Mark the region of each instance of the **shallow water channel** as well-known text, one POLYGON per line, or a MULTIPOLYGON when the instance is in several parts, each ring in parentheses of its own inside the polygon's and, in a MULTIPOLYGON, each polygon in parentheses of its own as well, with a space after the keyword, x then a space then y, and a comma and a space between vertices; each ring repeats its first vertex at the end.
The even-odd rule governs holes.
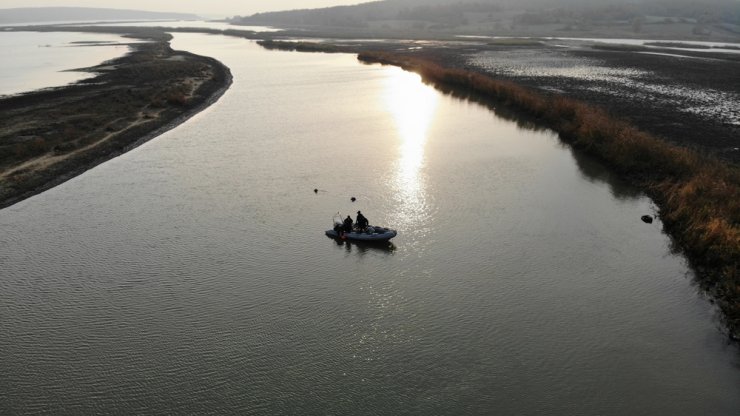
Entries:
POLYGON ((4 57, 0 66, 0 96, 17 94, 44 88, 58 87, 96 76, 91 72, 78 71, 124 55, 131 49, 128 44, 142 41, 109 34, 62 32, 23 32, 1 31, 0 36, 0 55, 4 57))
POLYGON ((60 186, 0 212, 0 413, 107 414, 379 414, 736 415, 740 407, 740 376, 737 349, 726 344, 711 307, 698 292, 683 258, 672 253, 659 223, 643 224, 639 217, 655 210, 650 200, 615 180, 595 162, 571 152, 550 131, 536 131, 501 117, 480 105, 442 94, 398 68, 359 64, 353 55, 269 52, 248 41, 208 35, 176 34, 173 47, 215 57, 233 69, 234 84, 218 103, 171 131, 60 186), (341 244, 324 236, 336 212, 353 215, 360 209, 373 224, 395 227, 399 233, 391 249, 341 244))

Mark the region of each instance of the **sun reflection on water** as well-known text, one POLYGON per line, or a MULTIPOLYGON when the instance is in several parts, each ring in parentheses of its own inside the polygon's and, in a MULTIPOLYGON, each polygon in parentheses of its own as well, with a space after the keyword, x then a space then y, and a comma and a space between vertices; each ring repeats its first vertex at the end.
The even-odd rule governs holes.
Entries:
POLYGON ((435 114, 439 94, 430 87, 423 84, 419 75, 396 68, 390 68, 391 74, 387 79, 384 96, 387 110, 391 113, 396 125, 399 142, 397 167, 393 181, 400 204, 401 222, 408 226, 417 226, 428 214, 424 180, 421 170, 424 165, 425 148, 428 136, 428 131, 435 114))

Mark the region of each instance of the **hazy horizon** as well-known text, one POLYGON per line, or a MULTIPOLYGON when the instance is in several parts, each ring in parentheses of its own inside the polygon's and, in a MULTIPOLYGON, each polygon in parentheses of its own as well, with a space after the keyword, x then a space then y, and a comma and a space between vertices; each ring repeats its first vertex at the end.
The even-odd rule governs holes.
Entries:
MULTIPOLYGON (((377 0, 278 0, 270 1, 244 0, 213 0, 207 3, 196 0, 156 0, 152 1, 144 0, 132 0, 126 1, 114 0, 3 0, 0 9, 46 7, 77 7, 104 8, 161 12, 197 14, 206 17, 215 17, 248 16, 256 13, 300 9, 311 9, 345 5, 354 5, 377 0)), ((562 0, 563 4, 578 2, 578 0, 562 0)), ((594 0, 593 3, 605 3, 611 0, 594 0)), ((740 2, 740 0, 725 0, 729 2, 740 2)), ((697 3, 701 4, 707 0, 698 0, 697 3)), ((503 4, 508 0, 502 0, 503 4)), ((714 2, 719 0, 709 0, 714 2)), ((552 0, 556 2, 561 0, 552 0)))
POLYGON ((192 13, 207 16, 219 15, 223 16, 248 15, 260 12, 312 8, 330 7, 340 5, 350 5, 363 3, 363 0, 311 0, 307 1, 293 0, 258 1, 254 0, 241 1, 233 0, 213 0, 207 3, 196 0, 161 1, 133 0, 124 1, 116 0, 75 0, 71 1, 37 0, 4 0, 0 6, 0 9, 40 7, 80 7, 120 9, 163 12, 192 13))

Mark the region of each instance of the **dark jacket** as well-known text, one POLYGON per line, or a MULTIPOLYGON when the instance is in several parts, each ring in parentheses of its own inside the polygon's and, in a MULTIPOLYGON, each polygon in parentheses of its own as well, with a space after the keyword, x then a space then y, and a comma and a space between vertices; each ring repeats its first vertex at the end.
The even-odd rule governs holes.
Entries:
POLYGON ((350 216, 347 216, 343 223, 345 233, 346 232, 350 232, 352 231, 353 221, 350 216))
POLYGON ((356 219, 357 226, 363 229, 367 227, 368 225, 368 221, 362 214, 358 212, 357 217, 357 221, 356 219))

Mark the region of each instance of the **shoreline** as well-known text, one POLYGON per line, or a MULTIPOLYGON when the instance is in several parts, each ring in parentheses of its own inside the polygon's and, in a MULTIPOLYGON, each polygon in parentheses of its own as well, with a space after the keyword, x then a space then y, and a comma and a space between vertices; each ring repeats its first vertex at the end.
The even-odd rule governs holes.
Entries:
MULTIPOLYGON (((82 107, 88 112, 95 111, 91 118, 98 117, 109 124, 103 128, 90 121, 73 120, 67 128, 77 133, 56 141, 59 132, 42 132, 47 125, 35 125, 33 130, 35 139, 58 143, 46 145, 44 151, 21 162, 0 164, 0 209, 8 207, 63 183, 103 163, 127 152, 178 126, 218 101, 234 82, 229 68, 216 59, 171 49, 169 43, 171 36, 162 32, 148 31, 144 33, 127 33, 128 36, 149 40, 148 44, 135 44, 127 55, 85 70, 99 73, 94 77, 61 87, 33 91, 0 99, 1 121, 11 120, 8 124, 26 120, 23 110, 32 115, 37 124, 44 124, 42 120, 57 120, 53 111, 63 109, 73 113, 75 108, 82 107), (156 77, 165 78, 179 63, 188 68, 174 74, 188 77, 175 81, 158 83, 156 77), (156 72, 159 68, 166 74, 144 75, 146 87, 140 88, 140 80, 130 76, 156 72), (129 102, 121 103, 121 95, 130 94, 139 94, 129 102), (83 123, 92 132, 76 127, 73 123, 83 123), (88 99, 98 99, 94 106, 83 104, 88 99), (52 102, 52 109, 44 108, 47 100, 52 102), (51 160, 48 165, 44 165, 43 158, 51 160), (116 111, 115 115, 108 114, 112 108, 116 111), (69 151, 74 145, 81 148, 69 151)), ((18 153, 18 143, 15 148, 0 148, 18 153)), ((15 137, 3 133, 0 137, 15 137)))
POLYGON ((44 192, 72 179, 99 165, 124 154, 177 127, 217 102, 225 93, 230 87, 232 83, 232 79, 229 75, 228 81, 223 87, 213 92, 210 98, 194 108, 182 113, 178 117, 163 124, 139 137, 139 139, 125 147, 121 150, 112 152, 102 156, 87 164, 76 169, 71 170, 52 179, 40 186, 32 188, 20 195, 4 200, 0 200, 0 210, 11 206, 24 200, 44 192))
POLYGON ((473 100, 500 112, 502 108, 507 113, 558 133, 560 140, 576 151, 592 156, 656 202, 664 228, 673 245, 687 260, 701 289, 720 310, 723 330, 731 341, 740 341, 740 228, 737 223, 740 213, 740 170, 733 159, 701 147, 688 136, 667 140, 661 135, 643 129, 643 125, 586 100, 562 94, 552 94, 530 85, 462 66, 454 56, 429 54, 421 56, 394 48, 348 47, 322 43, 271 41, 257 42, 265 48, 301 52, 354 53, 359 61, 370 64, 392 65, 419 74, 423 80, 442 92, 473 100))
POLYGON ((444 92, 470 94, 489 104, 500 104, 559 134, 560 140, 576 150, 595 157, 653 200, 659 208, 659 215, 663 223, 665 232, 687 259, 701 287, 719 307, 728 338, 733 341, 740 341, 740 228, 737 223, 740 206, 740 172, 731 164, 724 164, 714 157, 667 142, 651 135, 586 103, 570 98, 547 96, 511 81, 501 81, 475 71, 446 67, 431 61, 387 52, 363 52, 358 55, 358 60, 365 63, 395 66, 420 75, 422 79, 444 92))
POLYGON ((682 57, 671 56, 671 49, 653 48, 654 55, 634 52, 631 47, 604 47, 593 44, 570 44, 565 49, 540 40, 525 42, 503 41, 467 44, 463 49, 434 44, 415 47, 413 43, 403 44, 391 42, 310 41, 265 40, 256 42, 266 49, 303 52, 348 53, 384 52, 396 54, 400 57, 424 60, 449 69, 467 70, 534 90, 544 96, 574 99, 604 110, 614 117, 621 119, 648 133, 677 145, 720 158, 723 162, 740 167, 740 119, 737 110, 739 104, 732 97, 740 97, 740 78, 734 75, 740 68, 740 54, 721 54, 713 52, 681 51, 682 57), (594 65, 600 74, 592 79, 567 74, 567 70, 574 65, 594 65), (652 74, 648 81, 639 80, 646 76, 632 74, 652 74), (703 96, 699 91, 708 91, 708 96, 703 96), (517 73, 521 67, 530 69, 517 73), (636 84, 630 77, 637 77, 636 84))
MULTIPOLYGON (((395 50, 397 45, 388 45, 378 53, 373 51, 375 44, 338 45, 323 43, 275 41, 266 37, 259 44, 266 48, 310 52, 357 53, 359 61, 392 65, 420 74, 424 80, 447 92, 473 96, 486 102, 498 104, 558 133, 562 141, 578 151, 592 155, 653 199, 659 208, 665 232, 686 257, 701 287, 720 308, 728 338, 740 341, 740 230, 737 223, 740 214, 740 171, 734 163, 692 148, 678 141, 668 141, 619 114, 613 115, 599 106, 579 98, 547 93, 515 80, 501 79, 478 70, 458 67, 459 61, 445 61, 446 55, 432 59, 428 56, 414 56, 395 50)), ((206 62, 223 72, 219 84, 213 85, 199 101, 146 129, 135 125, 124 133, 128 140, 123 146, 109 149, 91 160, 60 173, 51 171, 43 184, 31 187, 14 198, 0 199, 0 209, 56 186, 100 164, 135 148, 175 127, 214 103, 226 92, 232 81, 230 70, 215 59, 177 51, 171 53, 206 62)))

